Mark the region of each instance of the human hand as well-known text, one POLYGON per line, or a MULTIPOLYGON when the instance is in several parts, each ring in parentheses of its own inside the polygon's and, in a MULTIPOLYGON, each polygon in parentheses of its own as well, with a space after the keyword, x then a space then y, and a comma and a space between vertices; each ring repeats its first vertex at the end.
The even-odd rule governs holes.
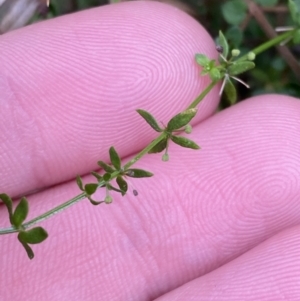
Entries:
MULTIPOLYGON (((160 155, 147 156, 135 165, 155 173, 154 178, 131 181, 130 189, 137 188, 139 195, 114 196, 113 204, 94 207, 86 200, 65 212, 42 223, 49 233, 48 241, 33 247, 37 257, 30 263, 18 242, 9 235, 1 237, 1 282, 6 286, 0 290, 0 300, 154 300, 231 300, 299 300, 299 201, 299 102, 287 96, 261 96, 243 102, 211 117, 219 101, 217 87, 201 103, 191 138, 203 147, 201 151, 194 151, 170 145, 170 162, 161 162, 160 155)), ((199 77, 199 70, 194 61, 194 53, 204 53, 211 57, 217 57, 213 42, 204 29, 189 17, 175 8, 155 3, 140 2, 108 6, 56 19, 4 35, 0 40, 1 100, 0 143, 1 191, 17 196, 35 190, 44 189, 29 196, 31 218, 80 193, 73 179, 77 173, 84 174, 96 168, 97 160, 108 160, 108 148, 113 144, 126 162, 128 157, 147 145, 156 135, 134 111, 138 108, 146 109, 164 122, 184 108, 204 89, 210 80, 199 77)), ((8 222, 6 210, 3 205, 0 209, 1 226, 6 227, 8 222)), ((103 197, 100 190, 96 195, 99 200, 103 197)), ((91 181, 91 177, 85 176, 84 181, 91 181)))

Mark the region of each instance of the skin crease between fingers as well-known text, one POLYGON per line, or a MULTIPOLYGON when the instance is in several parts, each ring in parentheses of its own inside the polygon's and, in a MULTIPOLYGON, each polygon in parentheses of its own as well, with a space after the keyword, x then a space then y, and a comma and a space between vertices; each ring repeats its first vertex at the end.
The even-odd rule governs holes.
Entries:
POLYGON ((281 232, 265 242, 234 260, 214 271, 213 272, 192 281, 156 300, 157 301, 177 301, 181 300, 194 301, 198 300, 239 301, 248 301, 252 300, 269 301, 278 301, 282 300, 299 301, 300 291, 300 227, 298 226, 281 232))
MULTIPOLYGON (((299 165, 300 143, 299 138, 300 122, 298 117, 300 113, 300 102, 290 97, 270 95, 253 98, 215 115, 195 127, 190 137, 202 146, 202 151, 187 150, 172 144, 170 148, 170 160, 167 164, 160 161, 160 155, 147 156, 139 162, 138 167, 153 171, 155 176, 151 179, 130 181, 139 192, 138 198, 129 193, 124 199, 114 194, 114 204, 95 207, 86 201, 41 224, 49 231, 50 236, 44 244, 35 246, 36 258, 31 263, 15 239, 9 236, 1 237, 2 247, 1 270, 7 272, 1 274, 1 283, 6 283, 5 290, 0 291, 0 300, 12 299, 41 300, 152 300, 192 280, 205 275, 236 258, 277 233, 293 226, 299 225, 300 197, 299 165)), ((61 201, 67 199, 78 191, 73 181, 31 196, 32 216, 61 201)), ((0 213, 0 221, 8 217, 3 209, 0 213)), ((94 198, 103 199, 103 192, 99 191, 94 198)), ((84 181, 92 181, 87 176, 84 181)))
MULTIPOLYGON (((141 108, 149 111, 161 121, 165 123, 174 115, 187 107, 209 83, 209 78, 199 78, 200 69, 194 58, 195 53, 204 53, 213 58, 217 56, 213 40, 201 25, 179 9, 164 4, 152 2, 135 2, 110 5, 58 18, 27 27, 1 36, 0 43, 0 101, 2 116, 0 120, 0 144, 0 158, 1 174, 0 191, 4 191, 12 196, 19 196, 31 191, 72 179, 78 174, 85 174, 96 168, 98 160, 108 161, 108 148, 113 144, 123 158, 141 149, 157 136, 134 110, 141 108)), ((211 115, 216 109, 218 102, 218 88, 214 90, 199 106, 199 113, 194 122, 197 123, 211 115)))

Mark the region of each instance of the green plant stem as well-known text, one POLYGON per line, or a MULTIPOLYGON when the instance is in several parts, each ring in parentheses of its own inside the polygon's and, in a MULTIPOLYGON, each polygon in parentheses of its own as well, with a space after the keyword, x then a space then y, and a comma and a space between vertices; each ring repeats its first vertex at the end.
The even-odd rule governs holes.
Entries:
POLYGON ((202 92, 186 109, 187 110, 193 108, 195 108, 204 98, 213 88, 218 82, 219 81, 212 81, 202 92))
MULTIPOLYGON (((34 225, 47 219, 58 213, 63 211, 87 197, 86 193, 84 192, 58 206, 35 218, 23 224, 24 229, 30 228, 34 225)), ((132 159, 124 165, 123 169, 125 170, 129 168, 139 160, 146 154, 156 145, 165 138, 166 134, 163 132, 147 146, 141 151, 132 159)), ((217 83, 216 81, 210 83, 204 91, 187 107, 187 109, 194 108, 198 105, 217 83)), ((6 228, 0 229, 0 235, 10 234, 11 233, 18 232, 18 230, 13 227, 6 228)), ((113 172, 111 179, 118 177, 119 172, 113 172)), ((104 185, 104 181, 100 181, 98 185, 99 188, 104 185)))
MULTIPOLYGON (((58 213, 63 211, 73 205, 86 198, 86 194, 85 193, 81 193, 68 201, 58 206, 57 206, 43 214, 27 222, 22 225, 25 229, 29 228, 36 224, 49 218, 58 213)), ((13 227, 10 227, 6 228, 0 229, 0 235, 8 234, 16 232, 20 232, 18 230, 13 227)))
MULTIPOLYGON (((58 206, 33 219, 27 222, 22 225, 25 229, 29 228, 36 224, 41 222, 51 217, 56 214, 65 210, 71 206, 86 198, 88 196, 84 192, 80 194, 58 206)), ((124 166, 124 169, 127 169, 134 164, 146 154, 147 154, 150 149, 151 149, 158 143, 165 138, 166 133, 163 133, 160 135, 155 139, 146 147, 124 166)), ((13 227, 10 227, 6 228, 0 229, 0 235, 3 235, 18 232, 20 231, 18 230, 13 227)), ((116 178, 119 173, 120 172, 115 172, 112 174, 112 178, 116 178)), ((103 186, 104 182, 100 181, 98 186, 100 187, 103 186)))
MULTIPOLYGON (((288 31, 280 35, 279 35, 272 39, 262 44, 251 51, 257 55, 265 51, 270 48, 279 44, 293 37, 298 28, 295 28, 295 29, 288 31)), ((242 56, 236 61, 241 61, 247 59, 247 54, 246 54, 242 56)))
POLYGON ((155 139, 146 147, 135 156, 135 157, 123 166, 124 170, 128 169, 129 168, 139 160, 146 154, 156 145, 166 137, 166 134, 164 133, 162 133, 155 139))
MULTIPOLYGON (((30 228, 34 225, 47 219, 58 213, 63 211, 87 197, 86 193, 83 192, 66 202, 27 222, 23 224, 24 229, 30 228)), ((270 40, 251 51, 257 55, 266 50, 292 37, 297 29, 294 29, 278 36, 271 40, 270 40)), ((166 134, 162 133, 155 139, 146 147, 135 156, 135 157, 123 166, 125 170, 129 168, 144 156, 151 149, 157 144, 164 139, 166 134)), ((212 81, 203 91, 186 109, 195 108, 213 88, 219 81, 212 81)), ((13 227, 6 228, 0 229, 0 235, 9 234, 19 231, 13 227)), ((237 61, 241 61, 247 59, 247 54, 238 59, 237 61)), ((112 173, 112 178, 115 178, 118 174, 118 172, 112 173)), ((104 182, 100 182, 99 187, 103 186, 104 182)))
MULTIPOLYGON (((49 218, 56 214, 65 210, 71 206, 86 198, 87 196, 85 192, 84 192, 71 199, 39 216, 27 222, 22 225, 25 229, 32 227, 32 226, 49 218)), ((146 154, 156 145, 166 137, 166 133, 163 132, 147 146, 141 151, 132 159, 124 165, 123 169, 125 170, 129 168, 139 160, 146 154)), ((188 109, 196 107, 213 88, 217 83, 217 81, 212 81, 203 91, 187 108, 188 109)), ((10 234, 11 233, 18 232, 20 231, 12 227, 0 229, 0 235, 10 234)), ((119 174, 118 170, 117 172, 112 173, 111 178, 116 178, 119 174)), ((97 186, 100 187, 104 185, 104 181, 100 181, 97 186)))

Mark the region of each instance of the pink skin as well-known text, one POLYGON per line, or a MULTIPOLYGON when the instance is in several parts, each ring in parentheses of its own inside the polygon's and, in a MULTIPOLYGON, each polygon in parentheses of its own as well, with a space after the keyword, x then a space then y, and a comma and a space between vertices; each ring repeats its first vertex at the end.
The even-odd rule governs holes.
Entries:
MULTIPOLYGON (((194 151, 170 145, 170 162, 162 162, 159 155, 146 156, 135 166, 153 171, 155 176, 149 179, 132 180, 130 190, 137 189, 140 194, 136 197, 130 193, 124 198, 114 194, 114 204, 95 207, 85 201, 41 224, 49 233, 49 238, 43 244, 33 246, 36 256, 33 262, 29 261, 14 235, 1 236, 0 283, 0 300, 155 300, 295 300, 300 300, 300 242, 299 238, 300 206, 299 200, 300 186, 300 102, 288 96, 269 95, 253 98, 211 117, 219 101, 217 86, 202 103, 190 137, 201 145, 202 151, 194 151)), ((216 58, 213 41, 202 27, 181 11, 166 5, 149 2, 137 2, 109 6, 59 18, 4 35, 0 40, 1 99, 0 190, 15 196, 49 187, 30 196, 30 219, 79 193, 74 178, 77 173, 85 174, 96 167, 95 162, 100 159, 107 160, 107 149, 113 144, 126 161, 156 136, 134 111, 139 107, 148 110, 164 123, 173 115, 186 107, 208 83, 209 79, 198 77, 199 69, 194 62, 194 54, 200 52, 216 58)), ((0 227, 8 226, 6 209, 0 206, 0 227)), ((103 199, 103 191, 98 191, 94 198, 103 199)), ((90 176, 84 176, 86 182, 93 180, 90 176)))

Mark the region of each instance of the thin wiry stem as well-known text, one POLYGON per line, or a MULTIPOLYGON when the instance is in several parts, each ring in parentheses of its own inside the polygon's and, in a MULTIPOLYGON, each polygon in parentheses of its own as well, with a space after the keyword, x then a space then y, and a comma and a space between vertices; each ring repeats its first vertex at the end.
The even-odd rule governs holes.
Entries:
MULTIPOLYGON (((29 221, 23 224, 24 229, 30 228, 34 225, 51 217, 65 210, 71 206, 86 198, 87 196, 85 191, 66 202, 29 221)), ((277 45, 287 39, 292 37, 296 31, 296 28, 290 31, 280 35, 265 43, 254 49, 253 51, 256 55, 260 53, 273 46, 277 45)), ((137 162, 139 160, 161 141, 165 138, 166 133, 162 133, 132 159, 128 163, 124 165, 124 169, 127 169, 137 162)), ((216 85, 219 81, 212 81, 203 91, 186 109, 195 108, 204 98, 216 85)), ((0 235, 10 234, 11 233, 18 232, 18 230, 13 227, 9 227, 0 229, 0 235)), ((222 84, 221 91, 224 89, 226 82, 226 74, 222 84)), ((246 54, 240 58, 236 61, 242 61, 248 58, 246 54)), ((248 85, 239 79, 235 77, 231 76, 233 78, 248 87, 248 85)), ((111 176, 112 179, 117 177, 118 172, 114 172, 111 176)), ((98 187, 102 187, 105 183, 100 181, 98 184, 98 187)))
POLYGON ((229 76, 232 78, 244 85, 246 88, 250 88, 250 86, 242 80, 234 76, 229 76))

